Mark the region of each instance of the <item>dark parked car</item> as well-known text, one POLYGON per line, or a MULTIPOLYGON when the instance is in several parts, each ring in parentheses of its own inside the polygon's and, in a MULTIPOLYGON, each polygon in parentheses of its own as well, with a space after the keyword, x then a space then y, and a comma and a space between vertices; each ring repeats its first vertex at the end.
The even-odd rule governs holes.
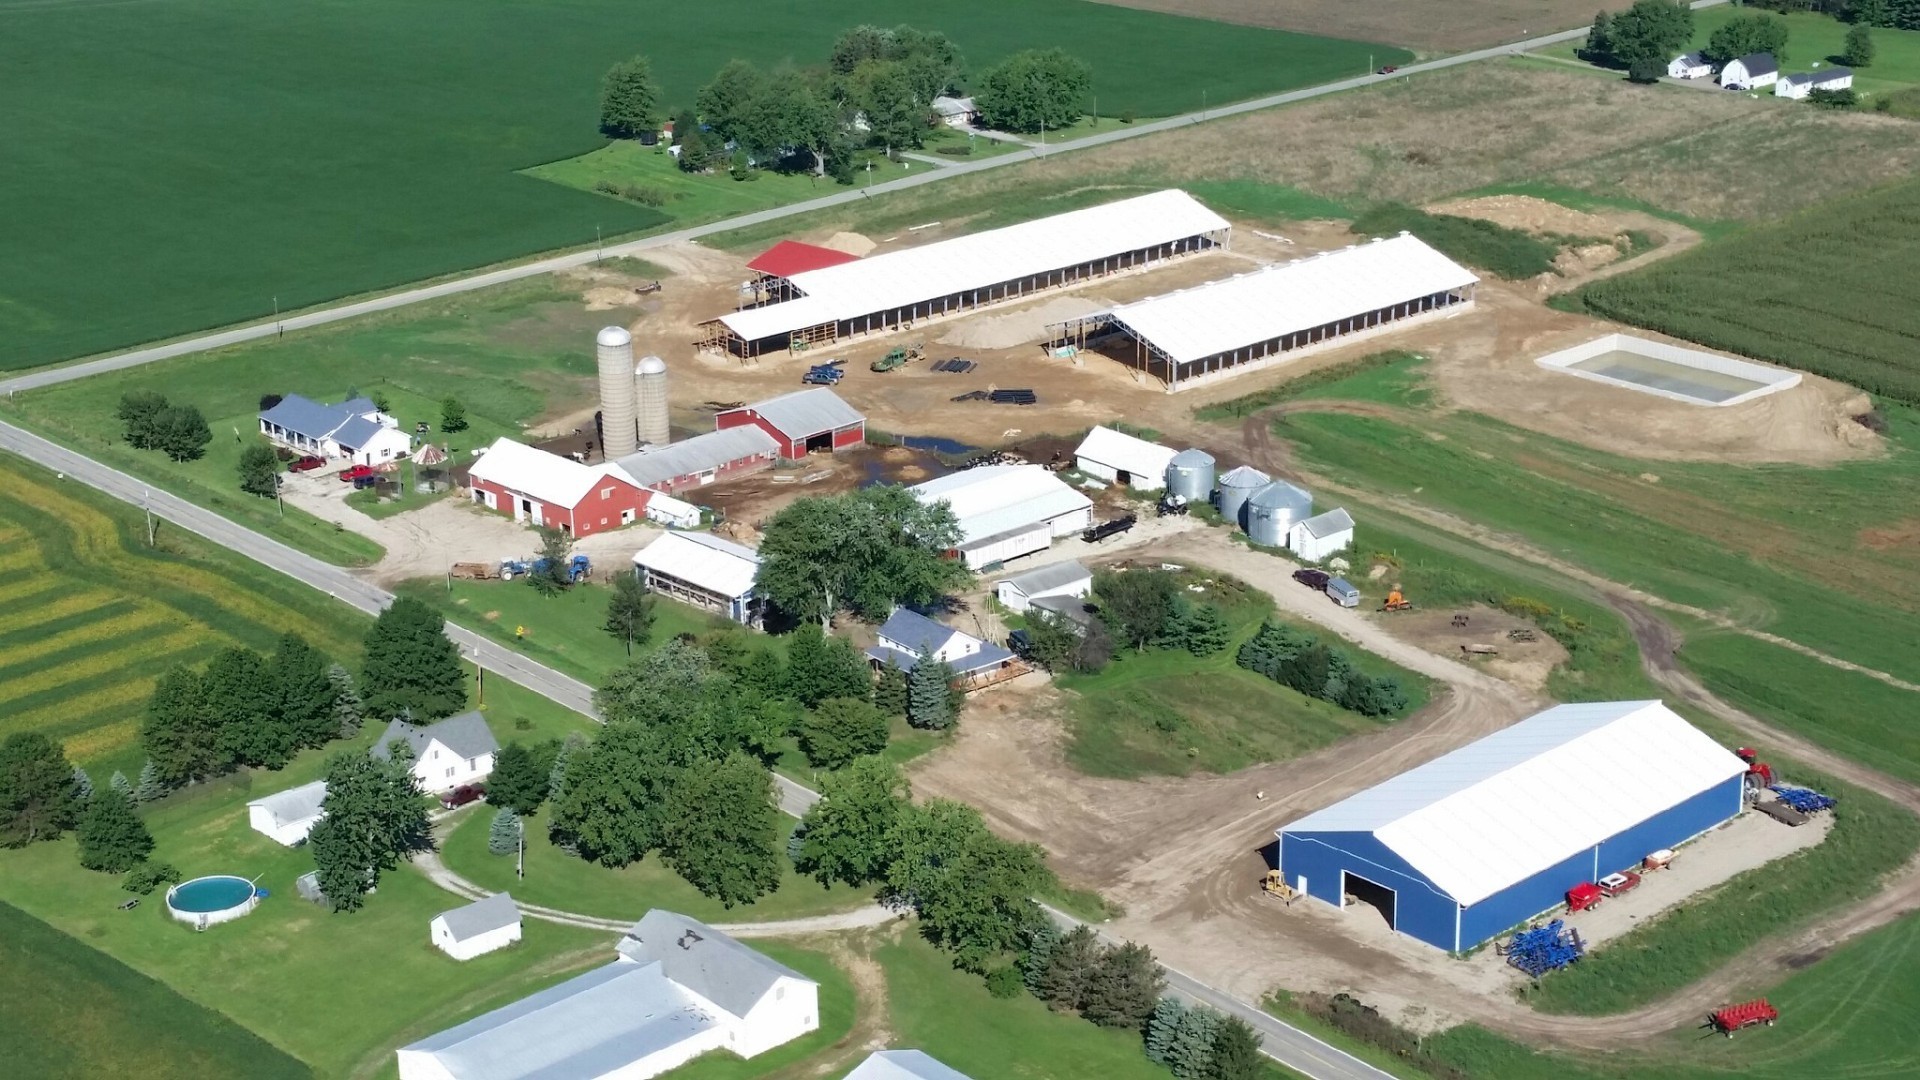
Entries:
POLYGON ((485 784, 471 784, 457 787, 440 795, 440 802, 444 809, 452 810, 482 800, 486 793, 485 784))
POLYGON ((289 471, 299 473, 322 468, 326 463, 324 458, 310 455, 299 458, 289 466, 289 471))
POLYGON ((1295 581, 1314 590, 1323 590, 1331 579, 1331 575, 1324 571, 1311 568, 1302 568, 1294 572, 1292 576, 1295 581))

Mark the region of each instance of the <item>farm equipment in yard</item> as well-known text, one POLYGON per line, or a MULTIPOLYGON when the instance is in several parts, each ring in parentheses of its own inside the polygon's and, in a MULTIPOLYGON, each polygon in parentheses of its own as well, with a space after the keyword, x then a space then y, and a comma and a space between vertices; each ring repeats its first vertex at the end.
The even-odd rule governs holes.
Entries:
POLYGON ((1506 947, 1507 963, 1536 979, 1548 972, 1568 966, 1584 955, 1584 944, 1577 931, 1567 928, 1562 920, 1556 918, 1544 926, 1516 933, 1506 947))
POLYGON ((1291 903, 1299 894, 1297 890, 1285 882, 1283 872, 1277 869, 1267 871, 1261 889, 1266 896, 1291 903))
POLYGON ((1660 849, 1645 856, 1640 870, 1644 874, 1669 869, 1676 854, 1670 849, 1660 849))
POLYGON ((1803 814, 1811 814, 1830 809, 1836 804, 1834 798, 1809 789, 1782 785, 1772 785, 1770 789, 1778 800, 1794 810, 1803 814))
POLYGON ((1736 756, 1747 763, 1746 786, 1756 795, 1759 790, 1773 788, 1775 776, 1770 764, 1759 761, 1757 751, 1747 747, 1742 747, 1735 750, 1736 756))
POLYGON ((1599 886, 1591 882, 1583 882, 1568 890, 1566 895, 1568 911, 1571 914, 1597 907, 1604 900, 1604 895, 1599 886))
POLYGON ((1098 543, 1110 537, 1130 530, 1137 522, 1137 514, 1128 514, 1091 527, 1083 531, 1082 538, 1085 543, 1098 543))
POLYGON ((1183 497, 1168 491, 1162 495, 1156 504, 1156 515, 1161 516, 1186 516, 1189 512, 1188 501, 1183 497))
POLYGON ((920 343, 908 346, 894 348, 869 366, 872 371, 881 373, 894 370, 914 360, 922 359, 923 351, 920 343))
MULTIPOLYGON (((576 583, 587 580, 591 573, 591 564, 589 556, 575 553, 567 563, 567 579, 569 583, 576 583)), ((541 558, 533 561, 527 569, 527 574, 537 574, 546 572, 551 564, 547 559, 541 558)))
POLYGON ((532 564, 530 560, 518 558, 507 558, 501 560, 499 564, 499 577, 503 580, 512 580, 517 577, 527 576, 532 571, 532 564))
POLYGON ((1731 1038, 1735 1032, 1744 1028, 1761 1025, 1772 1026, 1779 1016, 1778 1010, 1763 998, 1738 1004, 1723 1007, 1709 1014, 1708 1021, 1713 1029, 1731 1038))
POLYGON ((1608 898, 1615 898, 1639 886, 1642 879, 1637 873, 1627 871, 1608 875, 1600 879, 1596 884, 1600 892, 1608 898))
POLYGON ((1412 610, 1414 605, 1406 599, 1400 589, 1394 588, 1389 593, 1379 610, 1384 612, 1412 610))
POLYGON ((454 563, 450 570, 450 576, 455 579, 462 580, 489 580, 499 576, 499 570, 484 563, 454 563))
POLYGON ((1497 647, 1488 644, 1462 643, 1460 648, 1464 656, 1470 658, 1484 656, 1497 656, 1499 651, 1497 647))

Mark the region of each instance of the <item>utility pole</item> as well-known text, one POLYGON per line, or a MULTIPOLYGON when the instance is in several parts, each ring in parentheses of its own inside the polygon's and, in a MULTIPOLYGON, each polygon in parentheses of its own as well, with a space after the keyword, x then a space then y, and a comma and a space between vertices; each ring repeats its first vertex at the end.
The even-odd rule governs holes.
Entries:
POLYGON ((484 670, 481 660, 480 648, 476 645, 474 649, 474 658, 476 666, 476 704, 484 706, 484 670))
POLYGON ((280 318, 277 301, 277 294, 274 294, 272 298, 276 328, 276 338, 283 338, 284 334, 284 326, 280 318))
POLYGON ((596 263, 603 261, 604 257, 602 230, 602 226, 596 223, 596 263))
POLYGON ((517 830, 517 854, 516 877, 524 880, 524 846, 525 823, 524 818, 516 818, 517 830))
POLYGON ((155 522, 150 505, 150 489, 143 489, 143 495, 142 506, 145 514, 147 533, 147 540, 149 547, 153 547, 155 543, 155 522))

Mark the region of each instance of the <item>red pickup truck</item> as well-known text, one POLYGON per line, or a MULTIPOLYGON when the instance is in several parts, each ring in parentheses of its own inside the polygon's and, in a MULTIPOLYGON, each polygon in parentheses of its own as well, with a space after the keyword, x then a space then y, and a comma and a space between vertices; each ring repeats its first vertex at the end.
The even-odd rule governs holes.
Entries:
POLYGON ((322 468, 326 463, 324 458, 309 455, 299 458, 289 466, 289 472, 302 473, 322 468))
POLYGON ((376 475, 376 470, 366 465, 355 465, 337 475, 340 481, 349 483, 369 479, 376 475))
POLYGON ((460 786, 442 794, 440 798, 441 805, 448 810, 455 809, 483 799, 486 791, 484 784, 471 784, 460 786))

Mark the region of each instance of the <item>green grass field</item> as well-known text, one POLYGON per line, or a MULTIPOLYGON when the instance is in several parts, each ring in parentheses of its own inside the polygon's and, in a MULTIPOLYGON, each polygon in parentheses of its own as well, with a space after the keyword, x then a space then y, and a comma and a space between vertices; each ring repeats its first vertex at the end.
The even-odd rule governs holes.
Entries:
MULTIPOLYGON (((1226 774, 1254 763, 1292 758, 1350 735, 1395 723, 1400 717, 1370 718, 1303 695, 1235 664, 1235 652, 1273 611, 1270 599, 1236 581, 1222 578, 1200 597, 1220 605, 1232 630, 1232 642, 1219 654, 1202 658, 1178 649, 1123 650, 1098 674, 1062 674, 1056 682, 1071 694, 1075 718, 1068 756, 1076 768, 1091 775, 1124 778, 1158 774, 1184 775, 1196 770, 1226 774)), ((1396 677, 1409 698, 1408 715, 1426 703, 1429 691, 1425 678, 1332 638, 1365 673, 1396 677)), ((1293 624, 1324 637, 1311 625, 1293 624)))
POLYGON ((736 0, 664 6, 642 18, 616 0, 533 7, 504 0, 394 4, 339 0, 289 7, 257 0, 190 0, 167 4, 0 2, 9 27, 0 44, 0 124, 10 135, 0 212, 10 224, 0 263, 0 368, 22 368, 258 317, 539 252, 658 227, 714 211, 720 196, 656 210, 540 181, 522 170, 583 154, 603 144, 595 128, 598 81, 610 64, 638 52, 650 53, 670 104, 683 104, 728 58, 818 64, 839 31, 859 23, 912 23, 949 33, 977 70, 1024 46, 1068 45, 1094 65, 1101 112, 1162 115, 1358 73, 1367 62, 1405 62, 1402 50, 1063 0, 931 0, 907 12, 876 0, 825 0, 804 4, 736 0))
POLYGON ((55 1080, 134 1075, 160 1080, 272 1080, 313 1077, 310 1069, 215 1011, 189 1001, 162 984, 7 904, 0 903, 0 966, 15 989, 0 1016, 0 1038, 10 1075, 55 1080))
MULTIPOLYGON (((1876 27, 1871 31, 1876 51, 1873 64, 1856 70, 1855 89, 1868 98, 1920 85, 1920 32, 1876 27)), ((1786 22, 1789 32, 1782 73, 1806 71, 1838 63, 1850 25, 1830 16, 1809 12, 1788 13, 1766 12, 1786 22)), ((1741 5, 1729 4, 1695 11, 1693 19, 1695 30, 1689 49, 1703 48, 1714 31, 1736 17, 1758 13, 1741 10, 1741 5)), ((1578 40, 1555 45, 1541 51, 1546 54, 1573 60, 1582 42, 1578 40)))
POLYGON ((269 651, 280 634, 295 630, 343 663, 356 661, 366 620, 344 605, 162 522, 153 548, 146 547, 145 520, 139 510, 10 458, 0 462, 0 718, 0 733, 37 730, 64 742, 69 755, 104 774, 117 767, 132 776, 142 764, 137 745, 139 723, 154 679, 174 663, 200 664, 220 648, 238 644, 269 651))

